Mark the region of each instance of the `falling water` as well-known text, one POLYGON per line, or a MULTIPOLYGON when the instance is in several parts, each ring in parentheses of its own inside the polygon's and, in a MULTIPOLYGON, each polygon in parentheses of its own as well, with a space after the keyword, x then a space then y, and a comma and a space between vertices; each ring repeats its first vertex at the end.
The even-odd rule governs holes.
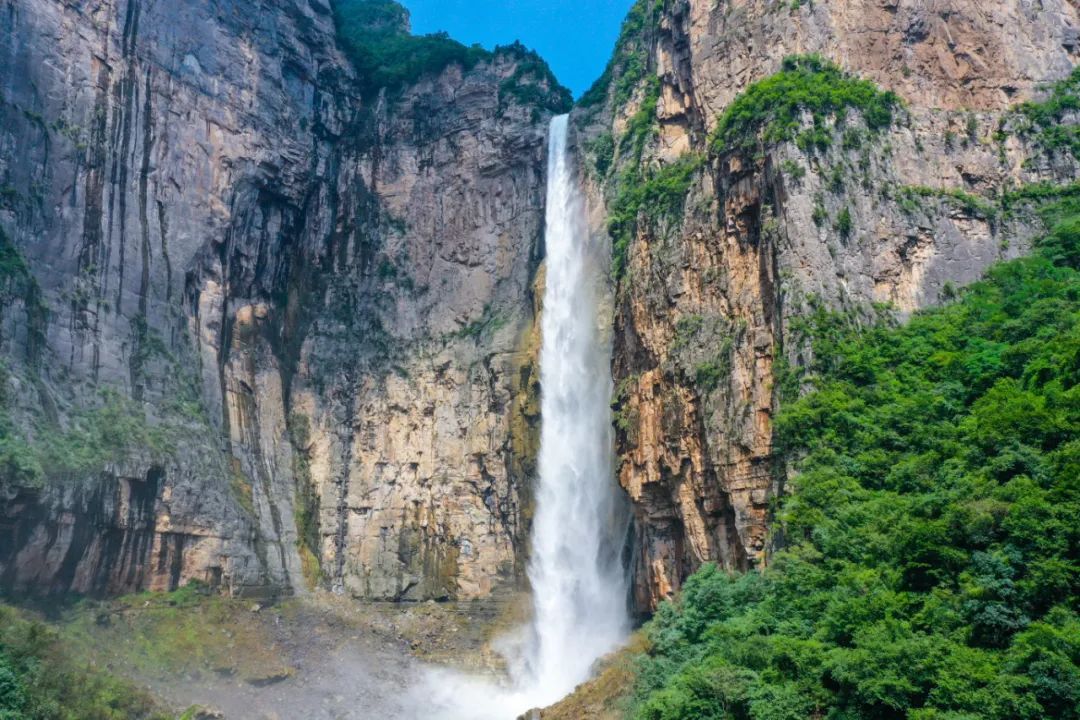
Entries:
POLYGON ((510 720, 530 708, 554 704, 588 678, 595 661, 624 641, 629 625, 626 607, 627 577, 619 556, 627 528, 627 512, 612 475, 610 340, 601 329, 601 309, 608 258, 605 248, 589 241, 583 201, 567 144, 568 116, 553 118, 549 137, 546 224, 546 279, 542 311, 541 386, 541 439, 529 578, 533 594, 533 617, 523 642, 509 656, 511 687, 497 687, 484 680, 448 671, 430 671, 419 687, 419 696, 429 716, 445 720, 510 720))
POLYGON ((612 465, 610 343, 600 329, 600 298, 606 262, 589 241, 582 198, 567 145, 568 116, 553 118, 549 138, 546 232, 547 266, 542 318, 541 379, 541 437, 537 499, 529 574, 534 596, 533 645, 529 658, 528 677, 540 703, 554 702, 587 678, 594 660, 615 648, 626 636, 626 576, 619 558, 626 517, 614 484, 612 465))

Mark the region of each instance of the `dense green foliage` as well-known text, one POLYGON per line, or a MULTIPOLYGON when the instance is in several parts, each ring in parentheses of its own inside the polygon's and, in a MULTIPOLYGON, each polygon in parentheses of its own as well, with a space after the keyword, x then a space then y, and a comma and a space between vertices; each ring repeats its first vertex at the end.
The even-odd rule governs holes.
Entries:
POLYGON ((467 70, 499 53, 511 53, 519 63, 514 74, 500 85, 500 92, 505 97, 513 97, 520 103, 549 109, 554 112, 567 112, 573 103, 568 90, 559 84, 547 64, 535 53, 517 42, 490 52, 478 45, 466 46, 452 39, 446 34, 412 35, 408 30, 408 11, 396 0, 334 0, 334 10, 339 39, 355 65, 364 91, 372 94, 382 89, 395 90, 418 80, 425 75, 437 73, 454 63, 467 70))
POLYGON ((0 606, 0 720, 136 720, 144 718, 165 718, 157 712, 152 699, 128 683, 79 665, 68 656, 55 633, 40 623, 26 620, 12 609, 0 606))
POLYGON ((818 55, 788 57, 784 60, 781 72, 752 84, 730 104, 721 116, 711 141, 714 151, 720 152, 738 149, 752 150, 759 146, 795 139, 802 149, 823 148, 831 144, 833 134, 825 122, 831 116, 837 116, 849 109, 858 110, 871 131, 889 127, 900 101, 894 93, 881 91, 872 82, 850 76, 834 64, 818 55), (809 113, 813 122, 813 128, 802 130, 804 113, 809 113))
POLYGON ((998 265, 946 307, 918 314, 903 328, 884 319, 860 330, 850 317, 820 311, 794 331, 803 332, 815 350, 808 366, 783 378, 788 402, 776 422, 778 449, 799 470, 777 519, 784 546, 765 571, 732 576, 708 566, 689 579, 678 601, 663 605, 647 629, 654 647, 640 669, 632 714, 643 720, 858 718, 930 720, 1080 718, 1080 383, 1080 214, 1066 215, 1058 204, 1056 225, 1034 257, 998 265))
POLYGON ((510 53, 518 60, 514 74, 500 84, 500 93, 503 98, 513 97, 519 104, 548 109, 555 113, 568 113, 574 103, 570 91, 559 83, 547 63, 534 51, 527 48, 518 41, 508 46, 498 48, 495 52, 510 53))
POLYGON ((353 61, 366 91, 373 92, 383 88, 395 89, 414 81, 426 74, 438 72, 456 62, 468 70, 491 54, 479 46, 468 47, 450 38, 444 33, 420 36, 411 35, 407 29, 408 11, 395 0, 334 0, 334 10, 339 38, 353 61))
POLYGON ((1065 79, 1053 85, 1050 89, 1049 97, 1043 102, 1031 102, 1020 105, 1017 111, 1026 123, 1021 129, 1021 133, 1034 135, 1042 146, 1051 149, 1062 149, 1072 153, 1075 157, 1080 158, 1080 124, 1065 122, 1067 116, 1080 114, 1080 66, 1065 79))

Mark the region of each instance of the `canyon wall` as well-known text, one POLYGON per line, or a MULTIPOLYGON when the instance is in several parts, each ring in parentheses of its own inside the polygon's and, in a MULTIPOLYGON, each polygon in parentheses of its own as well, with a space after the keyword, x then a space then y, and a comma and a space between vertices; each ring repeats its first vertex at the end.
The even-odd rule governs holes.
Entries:
MULTIPOLYGON (((991 263, 1023 253, 1042 226, 1031 212, 999 212, 996 203, 1007 192, 1034 183, 1064 184, 1077 178, 1077 161, 1068 151, 1043 147, 1035 140, 1012 132, 1016 103, 1045 96, 1044 84, 1066 77, 1080 58, 1080 10, 1065 0, 999 2, 872 0, 801 2, 673 0, 635 5, 605 77, 574 111, 598 234, 628 196, 640 200, 617 287, 614 372, 619 482, 633 500, 636 534, 632 551, 636 607, 649 612, 705 560, 738 570, 765 563, 776 536, 771 533, 771 503, 784 490, 785 470, 773 450, 772 422, 780 400, 779 380, 806 358, 805 317, 821 308, 844 312, 854 322, 885 312, 900 316, 947 299, 956 288, 977 279, 991 263), (720 147, 713 137, 726 109, 753 83, 777 73, 788 54, 816 54, 899 95, 902 102, 887 129, 872 128, 855 107, 824 122, 825 139, 804 143, 792 139, 745 147, 720 147), (685 167, 685 194, 664 206, 664 181, 678 182, 678 167, 685 167)), ((816 130, 813 116, 804 114, 801 130, 816 130)))
POLYGON ((454 64, 391 93, 366 94, 338 45, 329 0, 150 2, 138 0, 5 0, 0 6, 0 347, 3 356, 0 456, 0 587, 7 592, 109 593, 171 588, 195 578, 234 593, 300 592, 319 585, 376 600, 481 597, 517 584, 527 529, 528 483, 536 440, 533 280, 540 260, 547 109, 524 93, 545 78, 518 71, 527 55, 515 47, 487 56, 468 71, 454 64))
MULTIPOLYGON (((302 592, 316 586, 375 600, 486 598, 521 585, 527 547, 538 425, 537 304, 542 277, 545 148, 552 82, 519 47, 488 54, 468 69, 454 63, 391 90, 373 94, 338 45, 330 0, 266 1, 0 0, 0 591, 102 594, 175 587, 194 578, 235 594, 302 592)), ((618 476, 634 507, 633 569, 636 607, 649 612, 705 560, 736 570, 766 563, 773 543, 770 509, 787 479, 771 438, 783 380, 806 359, 805 316, 823 308, 841 311, 854 323, 882 311, 901 316, 946 299, 997 260, 1024 253, 1041 228, 1038 216, 1003 201, 1024 186, 1072 183, 1079 172, 1074 156, 1021 131, 1015 104, 1045 96, 1044 83, 1066 77, 1080 58, 1080 10, 1071 1, 640 0, 631 11, 607 73, 574 111, 574 131, 596 239, 619 233, 614 318, 618 476), (723 147, 711 140, 726 111, 757 81, 779 72, 788 54, 817 54, 901 97, 886 128, 869 122, 857 109, 800 123, 819 138, 809 145, 791 138, 752 147, 723 147), (675 198, 655 187, 637 197, 632 217, 619 217, 629 186, 674 178, 675 198)))

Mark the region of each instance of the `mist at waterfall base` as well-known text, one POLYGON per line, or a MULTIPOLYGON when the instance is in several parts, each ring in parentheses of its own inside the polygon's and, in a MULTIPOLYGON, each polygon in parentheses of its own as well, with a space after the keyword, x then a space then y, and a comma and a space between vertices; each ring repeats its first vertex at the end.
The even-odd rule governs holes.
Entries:
POLYGON ((627 576, 620 557, 628 521, 624 500, 614 484, 612 460, 610 340, 600 328, 600 311, 608 253, 590 243, 583 200, 568 143, 568 117, 553 118, 549 138, 546 220, 546 276, 541 324, 541 437, 529 577, 534 602, 531 623, 503 640, 502 650, 509 670, 505 684, 444 669, 427 668, 415 689, 414 697, 426 716, 442 720, 512 720, 532 708, 554 704, 588 678, 596 660, 620 646, 630 626, 626 608, 627 576))

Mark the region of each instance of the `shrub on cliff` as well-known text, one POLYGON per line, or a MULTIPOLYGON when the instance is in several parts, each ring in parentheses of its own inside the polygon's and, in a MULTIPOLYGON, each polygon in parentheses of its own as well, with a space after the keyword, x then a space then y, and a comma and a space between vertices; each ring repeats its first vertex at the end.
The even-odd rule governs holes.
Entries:
POLYGON ((410 34, 408 26, 408 11, 399 3, 392 0, 335 0, 333 7, 339 39, 355 65, 362 84, 366 91, 373 92, 383 88, 394 89, 415 81, 425 74, 438 72, 452 63, 458 63, 468 70, 491 54, 479 46, 468 47, 452 39, 444 33, 416 36, 410 34))
POLYGON ((1080 114, 1080 66, 1066 78, 1051 86, 1046 98, 1040 102, 1027 102, 1018 107, 1016 113, 1023 121, 1018 129, 1022 135, 1033 137, 1043 146, 1052 150, 1064 150, 1069 152, 1075 157, 1080 158, 1080 125, 1076 122, 1080 114))
POLYGON ((650 220, 654 221, 664 217, 677 220, 681 215, 688 191, 698 170, 702 167, 703 159, 696 155, 687 155, 670 164, 646 175, 635 173, 622 177, 618 193, 611 206, 608 222, 608 231, 612 238, 612 276, 618 280, 625 271, 630 244, 636 231, 639 217, 642 213, 650 220))
POLYGON ((718 152, 756 147, 795 139, 804 149, 827 146, 831 141, 832 133, 825 128, 826 119, 851 109, 859 111, 870 130, 884 129, 892 123, 894 111, 900 106, 900 99, 893 93, 880 90, 873 82, 851 76, 830 61, 816 55, 786 57, 779 73, 752 84, 731 103, 721 116, 711 140, 713 149, 718 152), (812 129, 802 130, 803 115, 809 113, 814 124, 812 129))
POLYGON ((863 329, 846 316, 820 312, 801 327, 814 346, 813 360, 792 379, 791 391, 808 382, 812 391, 786 405, 777 421, 778 448, 799 470, 777 520, 786 546, 762 573, 732 576, 708 566, 689 579, 679 600, 663 605, 647 629, 655 648, 641 663, 633 714, 640 719, 912 718, 916 720, 1080 718, 1080 387, 1080 216, 1061 218, 1033 257, 998 265, 946 307, 919 313, 903 328, 885 322, 863 329))

